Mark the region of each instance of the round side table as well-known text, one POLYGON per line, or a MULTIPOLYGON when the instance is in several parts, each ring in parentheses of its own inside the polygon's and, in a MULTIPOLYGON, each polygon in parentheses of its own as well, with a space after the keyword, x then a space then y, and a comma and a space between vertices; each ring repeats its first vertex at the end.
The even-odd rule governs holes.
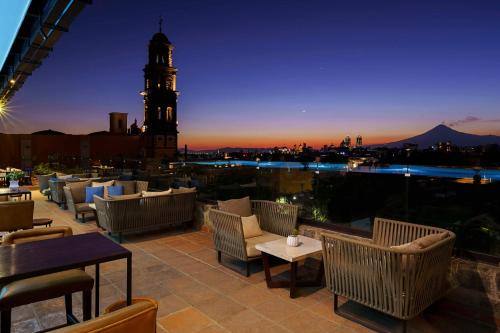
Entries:
POLYGON ((35 218, 37 219, 33 219, 33 227, 42 226, 48 227, 52 225, 53 220, 49 218, 35 218))

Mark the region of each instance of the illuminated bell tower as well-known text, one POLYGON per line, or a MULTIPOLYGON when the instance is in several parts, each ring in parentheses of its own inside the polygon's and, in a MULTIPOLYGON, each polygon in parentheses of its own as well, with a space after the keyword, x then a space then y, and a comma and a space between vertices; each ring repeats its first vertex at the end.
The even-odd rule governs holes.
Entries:
POLYGON ((172 54, 173 50, 173 46, 166 36, 161 30, 162 21, 160 18, 159 27, 159 32, 154 35, 149 44, 149 59, 144 69, 145 89, 141 93, 144 97, 144 121, 143 132, 146 138, 146 151, 147 157, 159 159, 175 160, 177 152, 177 106, 176 75, 177 69, 173 67, 172 54))

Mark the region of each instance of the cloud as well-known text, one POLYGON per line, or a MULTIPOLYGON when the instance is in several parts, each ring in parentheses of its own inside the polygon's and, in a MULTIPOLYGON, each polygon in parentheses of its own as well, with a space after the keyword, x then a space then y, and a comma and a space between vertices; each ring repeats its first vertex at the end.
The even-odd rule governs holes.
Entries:
POLYGON ((480 118, 473 116, 467 116, 467 117, 453 121, 447 122, 445 122, 446 125, 450 127, 454 127, 460 125, 469 123, 474 122, 481 121, 481 118, 480 118))

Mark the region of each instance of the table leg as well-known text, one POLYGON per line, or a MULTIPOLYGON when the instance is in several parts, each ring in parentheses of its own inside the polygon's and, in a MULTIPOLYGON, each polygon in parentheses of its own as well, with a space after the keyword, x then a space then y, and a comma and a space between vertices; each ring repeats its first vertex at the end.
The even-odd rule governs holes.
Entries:
POLYGON ((294 261, 295 262, 291 262, 290 275, 290 298, 294 298, 296 293, 297 275, 297 270, 298 262, 294 261))
POLYGON ((131 305, 132 299, 132 255, 130 254, 131 255, 127 257, 127 296, 126 302, 127 300, 127 306, 131 305))
POLYGON ((100 284, 99 286, 100 278, 100 266, 98 262, 95 266, 95 317, 97 318, 99 315, 100 310, 99 307, 100 307, 99 303, 100 295, 99 297, 100 291, 100 284))
POLYGON ((267 287, 270 288, 272 288, 272 280, 270 270, 269 256, 264 252, 262 252, 262 257, 265 274, 267 287))

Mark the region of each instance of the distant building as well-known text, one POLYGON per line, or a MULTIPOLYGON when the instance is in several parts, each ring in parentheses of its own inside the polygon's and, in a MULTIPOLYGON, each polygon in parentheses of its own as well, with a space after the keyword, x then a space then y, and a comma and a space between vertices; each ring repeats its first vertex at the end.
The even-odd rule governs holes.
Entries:
POLYGON ((350 148, 351 146, 351 140, 350 136, 346 136, 341 143, 341 147, 343 147, 350 148))
POLYGON ((363 145, 362 141, 362 137, 363 136, 359 135, 356 138, 356 147, 362 147, 363 145))
POLYGON ((144 97, 144 121, 143 130, 146 140, 146 153, 148 158, 174 160, 177 153, 177 107, 176 74, 177 70, 173 65, 173 46, 165 34, 161 33, 161 19, 159 33, 155 33, 149 44, 149 60, 144 69, 144 80, 145 90, 141 93, 144 97))

